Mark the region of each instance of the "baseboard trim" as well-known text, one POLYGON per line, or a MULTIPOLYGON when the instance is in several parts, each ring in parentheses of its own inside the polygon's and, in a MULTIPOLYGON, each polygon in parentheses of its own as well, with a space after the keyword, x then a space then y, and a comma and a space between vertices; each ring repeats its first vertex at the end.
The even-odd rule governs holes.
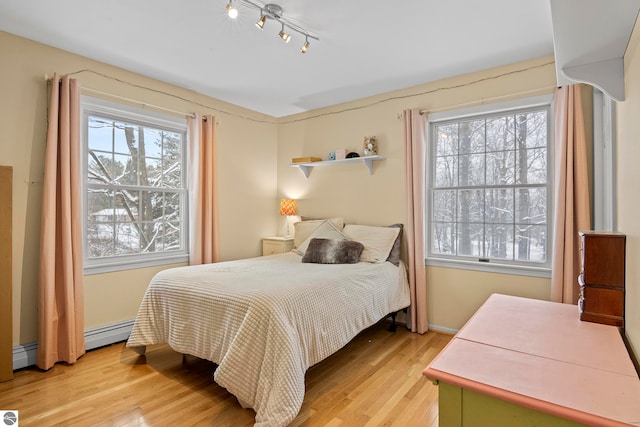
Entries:
MULTIPOLYGON (((133 319, 87 330, 84 335, 85 339, 85 346, 87 351, 125 340, 130 336, 134 321, 133 319)), ((13 370, 25 368, 36 364, 37 354, 37 342, 33 342, 13 347, 13 370)))
MULTIPOLYGON (((85 331, 85 343, 87 351, 126 340, 130 334, 134 323, 133 319, 125 321, 119 322, 85 331)), ((37 342, 33 342, 13 347, 13 370, 25 368, 36 364, 37 354, 37 342)), ((437 325, 429 324, 429 330, 436 332, 452 335, 456 334, 458 330, 437 325)))
POLYGON ((428 327, 430 331, 432 331, 450 335, 455 335, 458 331, 458 329, 454 329, 441 326, 432 324, 429 324, 428 327))

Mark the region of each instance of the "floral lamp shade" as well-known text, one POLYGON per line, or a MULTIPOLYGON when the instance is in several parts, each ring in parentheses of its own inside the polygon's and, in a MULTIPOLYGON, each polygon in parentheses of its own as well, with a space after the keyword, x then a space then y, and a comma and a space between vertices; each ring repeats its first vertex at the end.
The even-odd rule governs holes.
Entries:
POLYGON ((296 201, 291 199, 281 199, 280 204, 280 214, 283 215, 289 216, 294 215, 296 215, 296 201))

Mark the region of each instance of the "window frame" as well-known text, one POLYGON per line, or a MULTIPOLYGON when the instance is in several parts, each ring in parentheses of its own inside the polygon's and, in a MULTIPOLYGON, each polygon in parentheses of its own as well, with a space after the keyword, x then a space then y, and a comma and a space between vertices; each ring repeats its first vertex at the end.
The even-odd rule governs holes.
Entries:
POLYGON ((186 119, 128 105, 113 102, 98 98, 82 95, 81 102, 82 194, 82 208, 83 222, 82 226, 83 242, 83 267, 85 275, 97 274, 185 262, 189 260, 189 208, 188 169, 188 127, 186 119), (183 134, 181 167, 182 171, 181 188, 176 191, 183 194, 181 206, 182 220, 181 244, 183 249, 178 251, 151 253, 142 253, 122 255, 116 255, 100 258, 89 258, 87 239, 88 211, 88 118, 92 115, 97 115, 105 118, 122 121, 147 127, 152 127, 183 134))
POLYGON ((425 152, 425 219, 424 242, 425 265, 517 275, 550 278, 553 247, 554 183, 553 177, 554 167, 554 125, 553 94, 544 95, 482 105, 473 107, 433 113, 427 116, 426 131, 428 143, 425 152), (480 118, 497 114, 521 111, 541 107, 546 108, 548 112, 547 125, 548 144, 547 149, 547 214, 546 225, 547 229, 546 252, 547 256, 544 263, 526 262, 514 260, 500 260, 492 259, 488 262, 480 261, 476 258, 465 256, 436 254, 432 253, 430 237, 432 233, 432 213, 431 209, 435 179, 434 174, 434 163, 436 144, 432 143, 435 126, 444 122, 475 118, 480 118))

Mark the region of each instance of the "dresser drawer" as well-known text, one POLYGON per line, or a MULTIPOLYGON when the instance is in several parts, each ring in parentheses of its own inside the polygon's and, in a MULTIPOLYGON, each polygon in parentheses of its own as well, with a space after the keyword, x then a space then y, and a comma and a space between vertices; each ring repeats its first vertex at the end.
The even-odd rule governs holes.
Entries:
POLYGON ((604 287, 586 286, 581 287, 580 307, 581 307, 580 319, 582 320, 618 326, 623 326, 624 307, 624 290, 604 287))

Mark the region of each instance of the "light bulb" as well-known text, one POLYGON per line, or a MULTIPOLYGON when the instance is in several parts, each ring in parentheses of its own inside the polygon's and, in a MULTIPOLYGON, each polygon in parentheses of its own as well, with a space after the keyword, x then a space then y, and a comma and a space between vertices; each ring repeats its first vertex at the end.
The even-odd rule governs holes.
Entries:
POLYGON ((234 19, 236 19, 238 15, 238 11, 237 9, 233 7, 233 6, 230 1, 226 7, 227 9, 227 11, 229 18, 234 19))
POLYGON ((280 31, 279 35, 284 42, 287 43, 290 41, 291 36, 284 31, 284 25, 283 23, 281 33, 280 31))
POLYGON ((307 52, 309 45, 308 39, 306 39, 305 42, 299 51, 303 54, 307 52))

